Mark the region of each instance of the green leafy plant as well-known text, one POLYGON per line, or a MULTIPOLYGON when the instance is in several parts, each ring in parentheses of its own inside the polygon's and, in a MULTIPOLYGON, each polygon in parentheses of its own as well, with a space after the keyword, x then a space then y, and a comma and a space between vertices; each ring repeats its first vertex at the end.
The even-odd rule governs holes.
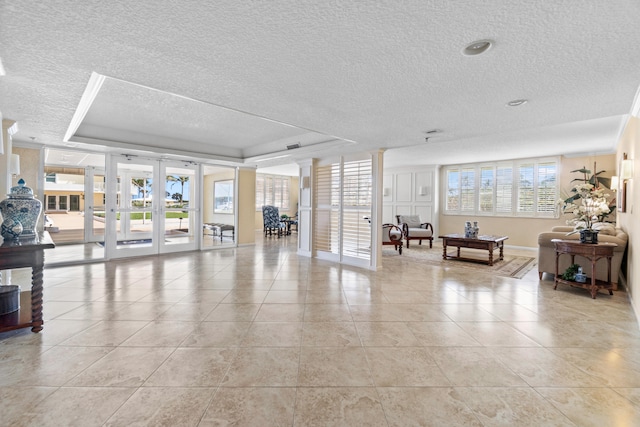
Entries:
POLYGON ((576 264, 571 264, 561 276, 563 280, 571 281, 575 281, 576 274, 578 273, 578 269, 580 268, 580 265, 576 264))

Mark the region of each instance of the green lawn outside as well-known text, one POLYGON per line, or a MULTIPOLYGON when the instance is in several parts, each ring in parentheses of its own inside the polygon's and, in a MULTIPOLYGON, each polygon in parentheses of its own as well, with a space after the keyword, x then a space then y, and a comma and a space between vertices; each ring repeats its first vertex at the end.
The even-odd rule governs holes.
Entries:
MULTIPOLYGON (((189 212, 166 212, 165 216, 166 218, 185 219, 189 217, 189 212)), ((139 220, 143 219, 143 213, 141 212, 130 213, 130 220, 139 220)), ((152 219, 152 212, 145 212, 145 219, 152 219)), ((93 215, 97 217, 103 218, 105 217, 105 213, 97 213, 93 215)), ((120 212, 117 215, 117 220, 120 220, 120 212)))

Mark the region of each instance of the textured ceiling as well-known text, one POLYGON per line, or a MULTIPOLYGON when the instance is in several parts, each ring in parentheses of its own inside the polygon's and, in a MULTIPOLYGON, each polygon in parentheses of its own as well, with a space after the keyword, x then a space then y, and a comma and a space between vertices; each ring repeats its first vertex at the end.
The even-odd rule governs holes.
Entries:
POLYGON ((354 141, 311 153, 299 151, 269 164, 305 157, 386 148, 385 166, 437 164, 545 155, 613 152, 624 115, 628 114, 640 80, 640 3, 636 0, 531 2, 423 0, 359 2, 277 1, 47 1, 0 2, 0 55, 7 75, 0 78, 0 110, 5 118, 17 120, 20 131, 14 139, 64 147, 67 130, 89 134, 77 139, 91 147, 144 148, 150 151, 198 153, 201 158, 249 158, 279 151, 296 138, 354 141), (108 77, 77 130, 71 125, 93 73, 108 77), (471 57, 460 53, 468 43, 489 38, 495 43, 485 54, 471 57), (505 107, 507 102, 521 97, 530 101, 519 107, 505 107), (229 113, 248 113, 246 118, 229 119, 229 113), (425 143, 427 129, 441 129, 425 143))

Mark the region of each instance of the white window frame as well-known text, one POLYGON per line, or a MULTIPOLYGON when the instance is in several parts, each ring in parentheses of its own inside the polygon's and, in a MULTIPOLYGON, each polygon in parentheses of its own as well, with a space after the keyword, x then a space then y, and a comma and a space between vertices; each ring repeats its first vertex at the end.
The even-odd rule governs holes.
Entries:
POLYGON ((262 206, 267 205, 272 205, 277 207, 283 211, 290 211, 291 193, 291 177, 282 175, 276 175, 262 174, 256 173, 256 211, 262 211, 262 206), (258 196, 260 193, 258 186, 259 177, 263 179, 262 200, 258 200, 258 196), (276 200, 276 188, 279 183, 280 185, 280 200, 276 200), (286 199, 286 206, 285 203, 285 189, 288 196, 286 199))
MULTIPOLYGON (((449 165, 443 168, 442 182, 444 187, 442 205, 444 215, 463 215, 513 217, 546 218, 559 218, 558 210, 552 208, 550 200, 558 200, 560 193, 559 183, 561 162, 559 157, 523 159, 490 163, 477 163, 471 164, 449 165), (482 186, 482 171, 486 171, 493 169, 491 209, 481 209, 481 200, 480 190, 482 186), (539 180, 539 173, 545 165, 555 169, 555 178, 547 173, 555 182, 552 187, 545 187, 539 180), (532 183, 527 179, 527 187, 521 187, 521 168, 533 167, 532 183), (474 188, 475 196, 471 207, 467 198, 467 203, 463 203, 463 194, 465 189, 474 188), (466 182, 465 186, 462 185, 463 176, 472 177, 474 182, 466 182), (457 187, 453 184, 456 180, 449 181, 450 173, 457 174, 457 187), (498 173, 510 169, 511 175, 510 182, 504 180, 510 176, 498 173), (527 197, 520 198, 519 195, 531 195, 532 201, 527 197), (450 197, 457 197, 457 202, 451 203, 450 197), (544 193, 540 190, 551 188, 551 197, 548 190, 544 193)), ((487 201, 487 192, 485 191, 483 200, 487 201)))

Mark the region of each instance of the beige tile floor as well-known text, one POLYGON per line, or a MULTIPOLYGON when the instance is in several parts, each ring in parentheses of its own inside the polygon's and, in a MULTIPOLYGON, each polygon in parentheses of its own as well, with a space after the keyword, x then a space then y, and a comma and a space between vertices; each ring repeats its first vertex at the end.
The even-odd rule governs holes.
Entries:
MULTIPOLYGON (((520 280, 480 274, 461 263, 455 270, 426 266, 405 260, 391 249, 385 250, 384 269, 373 272, 296 256, 294 238, 258 238, 256 246, 45 269, 45 328, 39 335, 23 330, 0 334, 0 426, 220 426, 338 426, 639 426, 640 422, 640 331, 625 292, 601 293, 594 301, 585 290, 563 287, 554 292, 549 276, 540 282, 535 269, 520 280)), ((408 250, 431 250, 417 245, 408 250)))

